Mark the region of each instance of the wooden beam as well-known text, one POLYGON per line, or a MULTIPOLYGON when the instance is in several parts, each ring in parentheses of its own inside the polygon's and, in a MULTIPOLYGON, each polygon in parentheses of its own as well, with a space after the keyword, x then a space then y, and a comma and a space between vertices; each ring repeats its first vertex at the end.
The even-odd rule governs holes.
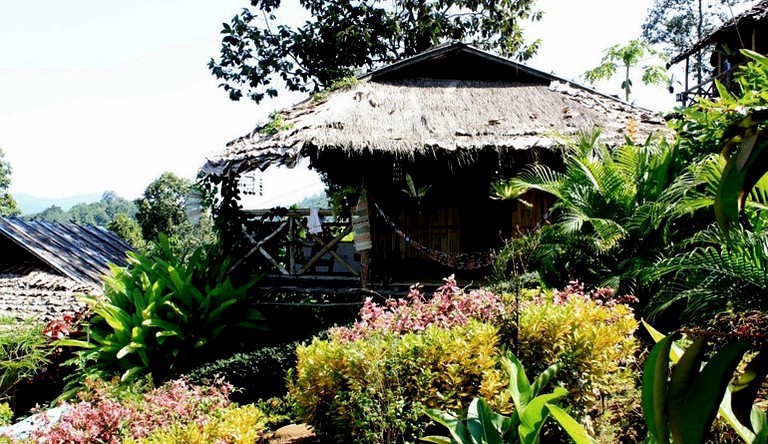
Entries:
POLYGON ((252 248, 232 265, 229 270, 230 273, 235 269, 245 260, 260 249, 267 242, 271 239, 287 225, 288 221, 286 220, 273 232, 262 240, 257 242, 254 238, 247 233, 243 233, 255 246, 252 248))
POLYGON ((267 251, 262 248, 264 247, 259 247, 259 250, 263 256, 269 260, 282 274, 287 275, 290 273, 278 263, 267 251))
MULTIPOLYGON (((358 275, 358 272, 335 251, 336 250, 330 249, 332 250, 327 251, 343 266, 354 275, 358 275)), ((322 246, 326 245, 324 241, 318 236, 310 232, 311 237, 322 246)), ((345 235, 345 234, 339 235, 339 242, 345 235)))
POLYGON ((348 225, 345 229, 340 235, 336 237, 327 244, 306 263, 306 264, 296 273, 300 275, 304 273, 318 261, 321 257, 327 253, 339 243, 341 239, 352 231, 352 225, 348 225))

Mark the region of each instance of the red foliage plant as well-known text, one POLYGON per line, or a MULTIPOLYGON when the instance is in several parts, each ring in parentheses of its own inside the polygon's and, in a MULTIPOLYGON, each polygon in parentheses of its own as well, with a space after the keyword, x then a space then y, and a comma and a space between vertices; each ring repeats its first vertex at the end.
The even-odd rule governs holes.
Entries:
POLYGON ((500 296, 485 289, 474 290, 467 292, 459 287, 453 275, 444 279, 444 284, 435 291, 430 299, 421 292, 423 287, 417 284, 412 286, 407 297, 399 299, 387 299, 383 305, 374 303, 371 298, 367 298, 359 314, 359 320, 350 327, 336 327, 329 331, 330 336, 341 341, 353 341, 367 337, 375 333, 387 332, 400 334, 423 330, 432 325, 444 328, 465 325, 471 319, 483 321, 491 321, 508 316, 508 310, 500 296))

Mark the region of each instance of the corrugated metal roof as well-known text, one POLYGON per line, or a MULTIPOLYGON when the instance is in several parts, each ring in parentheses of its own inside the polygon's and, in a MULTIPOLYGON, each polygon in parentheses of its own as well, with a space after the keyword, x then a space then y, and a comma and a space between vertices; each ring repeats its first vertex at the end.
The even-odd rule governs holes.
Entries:
POLYGON ((126 253, 133 248, 112 232, 100 227, 51 222, 29 221, 18 218, 0 218, 0 233, 63 275, 82 283, 101 288, 102 284, 101 275, 109 273, 108 262, 121 266, 127 265, 126 253))

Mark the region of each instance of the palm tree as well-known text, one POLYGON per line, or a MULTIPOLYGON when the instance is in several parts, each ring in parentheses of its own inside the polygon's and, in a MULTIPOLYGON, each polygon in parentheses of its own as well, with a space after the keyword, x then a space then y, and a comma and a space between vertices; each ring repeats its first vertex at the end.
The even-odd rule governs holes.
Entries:
POLYGON ((575 142, 564 149, 564 171, 559 172, 540 164, 531 165, 518 176, 495 186, 496 196, 503 199, 520 198, 526 191, 534 189, 551 194, 557 199, 551 210, 552 222, 542 228, 534 262, 545 284, 558 287, 575 278, 593 285, 608 285, 626 292, 635 292, 638 273, 655 262, 679 237, 688 235, 693 227, 690 221, 682 222, 696 211, 711 205, 711 200, 704 199, 692 192, 701 182, 689 169, 679 164, 676 158, 676 147, 670 144, 660 135, 650 137, 643 145, 627 144, 612 150, 600 142, 600 131, 580 133, 575 142))

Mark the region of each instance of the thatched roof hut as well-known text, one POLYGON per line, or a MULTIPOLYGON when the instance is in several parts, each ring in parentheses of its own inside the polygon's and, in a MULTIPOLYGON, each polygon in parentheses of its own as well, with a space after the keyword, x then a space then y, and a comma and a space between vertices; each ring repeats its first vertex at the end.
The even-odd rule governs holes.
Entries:
MULTIPOLYGON (((511 174, 537 158, 557 163, 559 157, 555 148, 580 131, 601 127, 603 140, 610 144, 625 142, 625 131, 643 140, 652 131, 664 128, 662 119, 653 113, 579 85, 461 43, 450 43, 362 76, 347 87, 323 93, 273 115, 273 119, 258 126, 254 131, 233 141, 208 161, 203 170, 212 177, 229 177, 275 165, 294 166, 300 157, 309 158, 312 166, 337 184, 362 187, 372 210, 377 208, 388 216, 371 215, 371 274, 382 279, 395 279, 405 270, 422 272, 431 268, 426 260, 432 250, 452 257, 469 252, 487 252, 500 246, 503 237, 511 235, 515 227, 531 227, 540 221, 550 202, 543 196, 533 196, 533 210, 515 204, 490 200, 490 182, 496 177, 511 174), (429 192, 416 202, 403 191, 406 175, 419 185, 429 185, 429 192), (427 249, 412 249, 414 243, 427 249)), ((448 275, 452 267, 442 263, 432 276, 437 277, 448 275)))
POLYGON ((623 142, 625 132, 632 121, 641 135, 658 129, 662 121, 658 115, 576 84, 460 43, 452 43, 362 76, 355 85, 317 96, 276 114, 285 129, 272 133, 265 129, 273 121, 263 122, 252 132, 228 143, 225 149, 213 156, 203 168, 206 173, 216 175, 239 173, 272 165, 294 165, 298 158, 329 150, 342 150, 354 155, 366 152, 378 152, 405 158, 445 151, 459 157, 471 156, 477 150, 525 150, 533 148, 550 148, 562 143, 564 136, 595 127, 602 128, 604 140, 610 143, 623 142))

